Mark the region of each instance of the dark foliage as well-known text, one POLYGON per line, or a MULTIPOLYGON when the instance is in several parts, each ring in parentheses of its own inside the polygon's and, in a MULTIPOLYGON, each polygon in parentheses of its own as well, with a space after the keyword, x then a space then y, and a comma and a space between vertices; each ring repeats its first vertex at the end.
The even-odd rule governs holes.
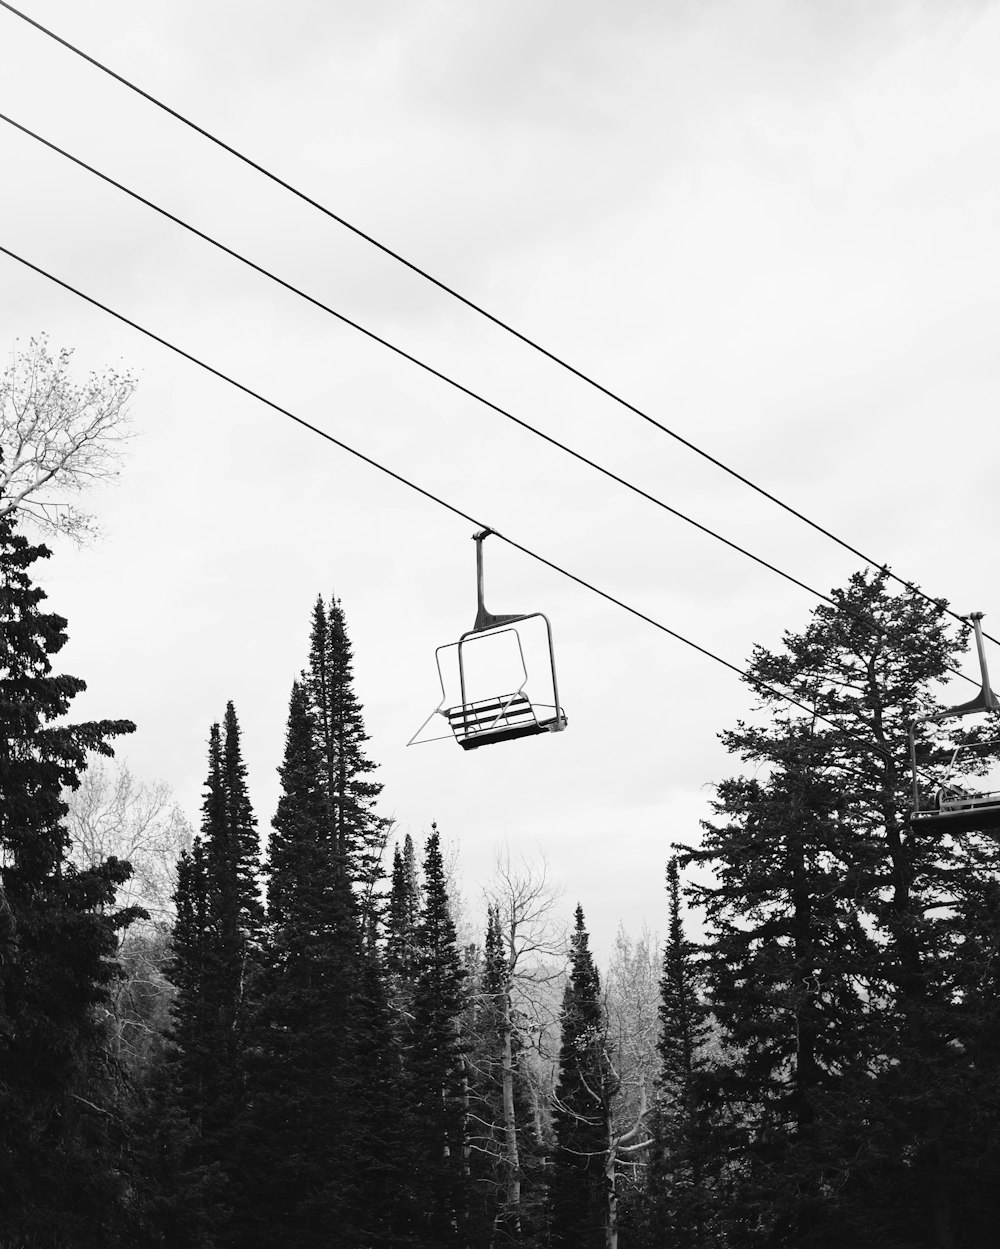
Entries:
POLYGON ((114 1111, 113 1073, 105 1060, 105 1027, 119 934, 137 913, 113 911, 117 888, 130 876, 129 866, 113 858, 83 871, 68 864, 63 788, 76 788, 89 752, 111 755, 110 739, 134 729, 127 720, 69 724, 62 719, 85 684, 76 677, 53 674, 51 660, 67 642, 65 619, 42 608, 45 595, 30 579, 31 566, 49 553, 15 533, 10 515, 0 519, 0 848, 3 860, 0 983, 0 1210, 8 1242, 88 1247, 119 1245, 126 1185, 117 1162, 122 1127, 114 1111))
POLYGON ((681 912, 680 881, 677 858, 669 860, 667 876, 669 920, 660 987, 658 1058, 659 1062, 655 1101, 651 1118, 653 1141, 647 1179, 647 1198, 644 1211, 647 1241, 661 1249, 696 1249, 717 1243, 711 1228, 719 1183, 713 1117, 706 1082, 708 1013, 697 988, 703 979, 693 946, 685 937, 681 912))
POLYGON ((467 1079, 461 1023, 465 1007, 465 971, 460 958, 450 908, 438 833, 435 826, 426 841, 424 864, 424 896, 417 931, 417 965, 412 1001, 412 1024, 405 1048, 406 1098, 412 1148, 412 1226, 416 1245, 439 1249, 465 1242, 468 1217, 466 1118, 467 1079))
MULTIPOLYGON (((792 709, 758 686, 769 719, 723 735, 731 749, 758 767, 757 779, 737 778, 720 784, 716 820, 684 860, 713 867, 717 883, 693 891, 707 911, 710 998, 727 1048, 715 1071, 719 1107, 726 1120, 727 1196, 718 1212, 728 1246, 976 1246, 989 1223, 981 1193, 968 1183, 982 1141, 996 1138, 995 1081, 979 1063, 979 1041, 996 1007, 982 955, 995 936, 988 885, 996 879, 996 848, 973 835, 936 839, 910 833, 904 817, 908 801, 907 724, 934 708, 931 683, 942 676, 954 650, 936 606, 907 594, 889 595, 884 573, 854 576, 834 607, 820 607, 803 634, 786 634, 782 653, 756 650, 749 676, 787 690, 808 710, 792 709)), ((944 743, 926 734, 920 746, 921 766, 933 768, 944 743)))
POLYGON ((248 796, 237 716, 231 702, 226 709, 223 734, 218 725, 211 726, 201 832, 189 852, 180 855, 175 901, 177 914, 167 975, 178 990, 172 1006, 172 1086, 174 1103, 193 1131, 188 1161, 194 1177, 209 1173, 219 1181, 211 1203, 216 1207, 233 1201, 233 1168, 246 1108, 246 1062, 249 986, 253 980, 261 939, 263 909, 257 884, 258 854, 256 823, 248 796))
POLYGON ((385 959, 386 971, 393 982, 403 986, 412 982, 417 966, 417 930, 420 908, 420 893, 417 877, 414 848, 410 834, 406 834, 402 854, 397 844, 394 855, 390 892, 385 923, 385 959))
POLYGON ((383 786, 370 778, 376 767, 364 751, 367 740, 361 705, 354 690, 353 652, 340 602, 333 595, 327 607, 319 597, 313 610, 310 640, 309 665, 302 677, 312 714, 317 748, 321 764, 327 825, 336 853, 343 857, 359 897, 363 930, 371 938, 378 916, 377 886, 382 873, 381 861, 390 825, 375 813, 375 803, 383 786))
POLYGON ((582 908, 577 906, 571 950, 571 970, 562 1005, 559 1071, 553 1118, 556 1143, 550 1192, 552 1244, 560 1249, 598 1249, 604 1245, 609 1208, 605 1166, 609 1137, 609 1106, 614 1089, 598 972, 591 954, 582 908))
POLYGON ((362 945, 357 905, 344 857, 328 834, 326 790, 305 688, 294 685, 290 702, 281 794, 269 844, 267 934, 261 971, 256 981, 248 1119, 240 1151, 242 1243, 247 1246, 329 1246, 332 1228, 345 1244, 390 1244, 394 1189, 401 1163, 390 1094, 393 1055, 387 1004, 379 971, 362 945))

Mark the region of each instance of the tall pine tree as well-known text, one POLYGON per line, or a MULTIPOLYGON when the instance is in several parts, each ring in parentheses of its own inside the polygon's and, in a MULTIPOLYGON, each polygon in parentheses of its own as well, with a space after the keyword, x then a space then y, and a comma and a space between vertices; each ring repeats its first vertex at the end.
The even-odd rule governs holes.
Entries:
MULTIPOLYGON (((941 607, 908 593, 890 595, 885 571, 854 576, 832 606, 820 606, 803 633, 786 633, 782 652, 756 651, 748 675, 769 718, 723 735, 731 750, 753 765, 758 775, 724 781, 703 844, 684 858, 711 868, 716 881, 699 889, 708 916, 711 1004, 731 1049, 718 1074, 732 1106, 730 1148, 741 1152, 745 1164, 727 1215, 733 1245, 957 1244, 956 1204, 966 1170, 970 1124, 982 1126, 983 1086, 970 1049, 958 1040, 972 995, 967 960, 978 943, 968 938, 989 915, 981 906, 984 882, 997 880, 996 848, 974 835, 934 838, 909 832, 904 818, 909 800, 907 725, 936 709, 932 684, 944 676, 957 645, 944 628, 941 607), (763 684, 789 693, 801 706, 793 709, 763 684)), ((933 767, 942 743, 930 737, 920 740, 921 766, 933 767)))
POLYGON ((654 1139, 647 1179, 650 1243, 661 1249, 697 1249, 715 1243, 707 1227, 711 1219, 713 1162, 710 1115, 706 1101, 703 1077, 706 1063, 707 1012, 698 992, 699 975, 692 944, 686 938, 682 920, 678 860, 671 857, 667 869, 668 927, 660 987, 658 1055, 659 1063, 652 1126, 654 1139))
POLYGON ((385 963, 390 979, 407 984, 412 980, 416 966, 416 938, 420 909, 420 890, 416 871, 414 847, 410 834, 406 834, 402 854, 397 844, 395 849, 389 899, 386 913, 385 934, 385 963))
POLYGON ((367 740, 361 705, 354 690, 353 653, 340 600, 332 596, 328 606, 318 597, 312 613, 309 665, 302 678, 311 706, 322 769, 329 833, 337 853, 345 859, 360 900, 363 927, 367 929, 376 919, 377 905, 376 888, 382 872, 381 863, 389 825, 375 813, 375 804, 382 786, 370 778, 376 767, 364 751, 367 740))
POLYGON ((424 863, 424 897, 417 932, 417 972, 412 1001, 412 1029, 405 1058, 413 1128, 414 1228, 416 1243, 429 1249, 445 1249, 465 1243, 467 1219, 466 1100, 464 1049, 461 1022, 465 1006, 465 977, 451 914, 438 831, 434 825, 426 843, 424 863))
POLYGON ((550 1192, 552 1245, 560 1249, 603 1249, 609 1210, 605 1165, 609 1141, 610 1101, 615 1091, 602 1001, 599 975, 591 953, 582 908, 578 904, 571 943, 570 976, 563 996, 558 1081, 555 1093, 553 1117, 556 1143, 550 1192))
POLYGON ((238 722, 234 707, 228 703, 222 731, 217 723, 210 730, 207 774, 200 833, 189 854, 181 855, 175 899, 177 914, 168 975, 179 991, 173 1005, 173 1082, 175 1099, 195 1129, 197 1146, 191 1166, 214 1168, 220 1177, 219 1198, 231 1193, 233 1159, 246 1103, 246 1063, 248 995, 262 938, 263 907, 258 888, 259 854, 255 819, 248 795, 238 722))
POLYGON ((129 876, 129 866, 112 858, 84 871, 69 863, 63 789, 77 787, 89 752, 112 755, 110 740, 135 728, 125 720, 67 724, 64 719, 74 698, 86 688, 81 679, 52 672, 52 659, 67 642, 66 620, 42 607, 46 595, 31 579, 32 564, 50 554, 17 534, 10 514, 0 517, 0 863, 4 908, 0 998, 0 1222, 7 1243, 103 1246, 120 1244, 123 1180, 116 1164, 115 1116, 104 1063, 105 1034, 100 1021, 109 1007, 118 932, 133 916, 114 912, 115 891, 129 876))
POLYGON ((342 856, 328 835, 326 790, 305 689, 296 683, 291 694, 284 760, 280 770, 282 791, 273 823, 268 856, 268 934, 254 1023, 250 1118, 243 1156, 242 1244, 249 1246, 327 1246, 334 1232, 346 1243, 365 1243, 361 1233, 368 1198, 365 1135, 374 1128, 365 1112, 364 1053, 368 1040, 361 1031, 364 970, 356 905, 342 856))

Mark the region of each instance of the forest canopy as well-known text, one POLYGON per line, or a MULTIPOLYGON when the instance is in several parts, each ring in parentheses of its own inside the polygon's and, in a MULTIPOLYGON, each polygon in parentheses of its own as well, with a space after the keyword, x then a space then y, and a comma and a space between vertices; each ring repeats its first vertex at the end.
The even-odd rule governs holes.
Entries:
MULTIPOLYGON (((237 710, 231 702, 208 731, 203 800, 197 833, 127 775, 115 791, 87 763, 133 726, 125 720, 68 725, 64 718, 84 682, 54 670, 67 622, 46 610, 34 567, 47 553, 19 533, 12 510, 0 519, 2 949, 0 1195, 7 1244, 254 1246, 343 1244, 421 1249, 522 1247, 971 1246, 986 1245, 997 1218, 999 995, 994 966, 1000 913, 997 842, 979 832, 930 837, 909 828, 908 723, 936 708, 935 690, 967 643, 967 630, 947 628, 940 605, 888 589, 885 571, 861 572, 775 651, 756 648, 747 676, 760 707, 723 734, 740 770, 717 783, 713 818, 700 830, 664 830, 664 948, 622 932, 606 972, 595 964, 581 904, 566 944, 553 933, 557 903, 543 874, 501 863, 482 933, 460 934, 439 830, 399 839, 381 813, 343 603, 319 597, 303 625, 304 668, 290 682, 279 804, 263 837, 252 805, 237 710), (116 849, 129 809, 143 813, 129 843, 143 870, 138 891, 116 849), (167 845, 178 851, 167 905, 155 870, 167 845)), ((948 732, 938 727, 921 739, 921 766, 933 772, 946 752, 948 732)))

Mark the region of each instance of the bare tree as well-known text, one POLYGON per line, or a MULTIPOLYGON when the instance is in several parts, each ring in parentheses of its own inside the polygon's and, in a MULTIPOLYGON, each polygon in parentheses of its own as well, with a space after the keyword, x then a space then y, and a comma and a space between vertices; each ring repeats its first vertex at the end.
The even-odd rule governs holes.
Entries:
POLYGON ((78 790, 63 793, 69 809, 66 820, 72 861, 82 867, 94 866, 113 855, 132 864, 132 877, 121 886, 116 902, 120 907, 142 906, 149 918, 132 925, 124 932, 117 955, 121 973, 108 1021, 115 1056, 133 1073, 141 1069, 162 1043, 173 991, 164 974, 173 911, 176 865, 180 851, 190 847, 193 832, 166 784, 141 782, 123 765, 115 769, 96 762, 83 775, 78 790))
POLYGON ((493 1239, 521 1238, 521 1191, 522 1165, 517 1129, 526 1129, 540 1145, 544 1134, 544 1115, 555 1066, 552 1047, 562 982, 565 933, 555 925, 552 913, 559 894, 548 877, 547 865, 512 864, 507 850, 497 855, 494 879, 486 893, 487 906, 496 923, 502 949, 499 984, 495 985, 490 1010, 498 1035, 498 1047, 490 1070, 479 1073, 499 1088, 499 1121, 475 1125, 472 1146, 495 1156, 500 1190, 493 1239), (517 1076, 531 1101, 531 1122, 519 1125, 514 1088, 517 1076))
POLYGON ((659 992, 659 955, 655 941, 645 929, 634 943, 621 925, 617 934, 601 997, 600 1025, 593 1025, 577 1040, 590 1057, 576 1072, 575 1105, 560 1097, 558 1086, 551 1093, 552 1110, 594 1132, 591 1149, 568 1148, 568 1152, 599 1167, 602 1178, 603 1229, 605 1249, 618 1249, 619 1201, 624 1192, 641 1190, 644 1177, 643 1162, 652 1141, 648 1121, 656 1082, 659 992))
POLYGON ((192 836, 190 825, 165 783, 139 781, 124 764, 114 768, 97 761, 83 773, 78 789, 63 794, 68 805, 67 826, 71 842, 70 859, 82 867, 94 866, 113 855, 132 864, 132 877, 120 888, 117 904, 144 907, 153 923, 168 924, 172 920, 176 865, 180 851, 190 847, 192 836))
POLYGON ((643 1183, 645 1154, 652 1142, 647 1119, 653 1102, 657 1070, 660 953, 655 940, 645 928, 634 942, 620 924, 605 982, 605 1006, 606 1050, 612 1065, 614 1095, 610 1098, 608 1144, 604 1162, 608 1198, 607 1247, 613 1249, 617 1246, 618 1204, 622 1189, 641 1190, 643 1183))
POLYGON ((61 532, 81 543, 97 533, 93 517, 62 496, 73 496, 94 483, 117 476, 124 441, 129 435, 128 405, 138 385, 133 374, 110 369, 91 374, 82 384, 70 377, 71 350, 63 348, 53 358, 45 335, 30 340, 27 348, 13 347, 10 363, 0 379, 0 517, 15 510, 31 520, 45 533, 61 532))

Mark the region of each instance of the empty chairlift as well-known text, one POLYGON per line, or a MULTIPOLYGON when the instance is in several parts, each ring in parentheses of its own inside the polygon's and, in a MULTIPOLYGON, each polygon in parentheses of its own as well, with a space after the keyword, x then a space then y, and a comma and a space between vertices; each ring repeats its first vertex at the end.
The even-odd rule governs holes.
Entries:
POLYGON ((909 818, 910 830, 942 834, 975 831, 1000 836, 1000 791, 995 784, 983 788, 979 782, 991 767, 996 770, 1000 741, 972 732, 967 743, 954 750, 947 776, 929 796, 922 794, 916 756, 918 725, 939 722, 954 717, 962 719, 973 714, 992 716, 1000 710, 1000 701, 991 688, 986 663, 981 626, 982 613, 973 613, 970 618, 973 623, 982 678, 981 692, 969 702, 912 722, 908 731, 912 775, 913 805, 909 818))
POLYGON ((408 744, 441 739, 420 737, 435 715, 443 715, 460 746, 466 750, 548 732, 562 731, 568 720, 559 700, 551 625, 544 613, 493 614, 484 605, 483 543, 492 531, 487 528, 475 534, 477 573, 477 613, 474 625, 455 642, 438 647, 435 654, 443 699, 408 744), (528 627, 533 620, 543 623, 545 643, 541 643, 539 631, 528 627), (449 695, 446 668, 452 681, 453 693, 449 695))

